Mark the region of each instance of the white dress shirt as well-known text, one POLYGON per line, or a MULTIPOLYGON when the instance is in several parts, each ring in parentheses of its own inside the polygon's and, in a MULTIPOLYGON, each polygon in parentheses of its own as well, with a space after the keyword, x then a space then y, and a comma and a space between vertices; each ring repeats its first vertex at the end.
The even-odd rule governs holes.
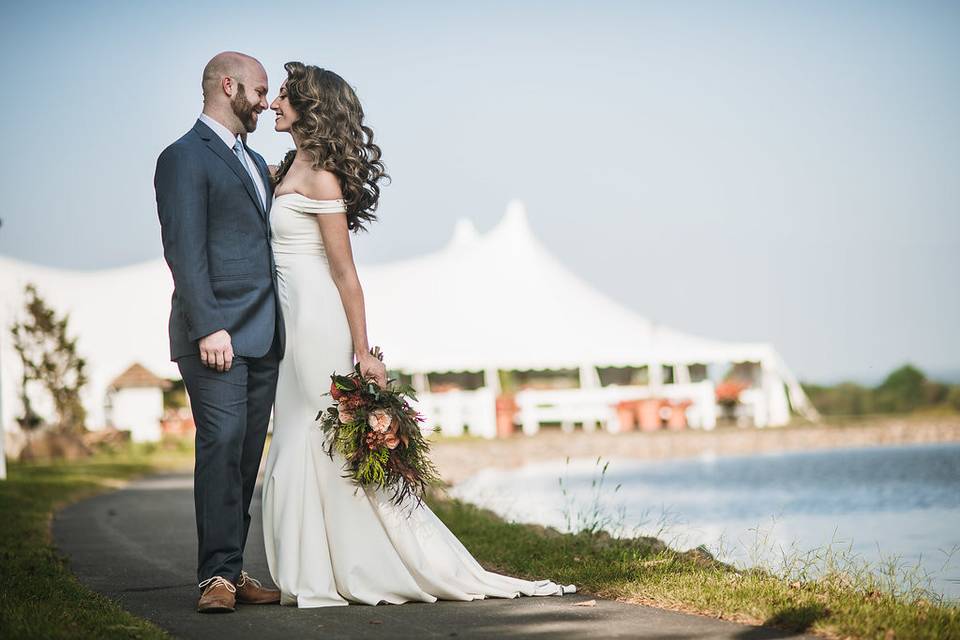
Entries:
POLYGON ((234 154, 234 146, 239 139, 245 159, 244 166, 251 178, 265 211, 267 207, 266 196, 266 189, 254 160, 249 154, 240 136, 236 135, 225 126, 206 114, 201 112, 199 119, 205 124, 212 129, 228 148, 234 154))

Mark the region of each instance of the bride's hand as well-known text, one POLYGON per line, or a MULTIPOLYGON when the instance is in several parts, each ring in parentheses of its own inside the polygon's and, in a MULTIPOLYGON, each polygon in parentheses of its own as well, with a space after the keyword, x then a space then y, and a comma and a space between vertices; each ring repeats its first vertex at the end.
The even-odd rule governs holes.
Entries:
POLYGON ((381 388, 385 388, 387 379, 385 366, 383 362, 373 355, 367 353, 360 356, 358 360, 360 367, 361 374, 367 378, 372 378, 381 388))

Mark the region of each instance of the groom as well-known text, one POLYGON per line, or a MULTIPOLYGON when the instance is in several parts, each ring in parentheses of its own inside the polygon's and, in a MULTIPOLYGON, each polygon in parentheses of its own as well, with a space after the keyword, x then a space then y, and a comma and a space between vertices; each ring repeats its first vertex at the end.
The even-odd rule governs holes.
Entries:
POLYGON ((279 591, 265 588, 243 570, 243 553, 250 522, 249 510, 264 445, 284 344, 283 325, 274 285, 274 266, 270 245, 269 212, 272 190, 268 169, 262 157, 245 145, 246 135, 256 129, 258 116, 267 106, 267 75, 262 65, 253 57, 228 51, 213 57, 202 72, 203 112, 192 129, 160 154, 154 179, 164 255, 175 282, 169 326, 171 359, 177 362, 191 402, 197 432, 194 491, 198 539, 199 612, 233 612, 236 603, 279 603, 279 591))

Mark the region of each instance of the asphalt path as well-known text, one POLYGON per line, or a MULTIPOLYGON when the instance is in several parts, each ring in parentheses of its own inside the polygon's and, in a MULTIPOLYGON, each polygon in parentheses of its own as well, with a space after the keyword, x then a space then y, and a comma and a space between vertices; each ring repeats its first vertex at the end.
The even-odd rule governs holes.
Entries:
MULTIPOLYGON (((507 600, 498 599, 470 602, 449 602, 301 609, 291 607, 240 605, 234 614, 202 615, 194 612, 198 593, 195 583, 196 542, 191 475, 174 474, 155 476, 130 484, 125 488, 72 504, 56 514, 52 526, 55 545, 68 557, 70 567, 84 585, 118 602, 124 609, 149 620, 180 638, 247 638, 287 640, 305 638, 366 639, 437 638, 533 638, 580 639, 617 638, 678 640, 691 638, 760 640, 778 638, 813 638, 808 636, 596 598, 596 606, 576 606, 594 598, 588 594, 507 600)), ((259 501, 252 506, 254 516, 246 551, 245 568, 252 575, 270 584, 261 533, 259 501)))

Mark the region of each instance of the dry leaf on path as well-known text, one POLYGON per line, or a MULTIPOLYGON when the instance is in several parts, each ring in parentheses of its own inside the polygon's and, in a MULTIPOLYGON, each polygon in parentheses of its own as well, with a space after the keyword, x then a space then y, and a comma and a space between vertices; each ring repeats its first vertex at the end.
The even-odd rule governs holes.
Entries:
POLYGON ((591 600, 574 603, 573 606, 592 607, 597 605, 597 601, 593 599, 591 600))

